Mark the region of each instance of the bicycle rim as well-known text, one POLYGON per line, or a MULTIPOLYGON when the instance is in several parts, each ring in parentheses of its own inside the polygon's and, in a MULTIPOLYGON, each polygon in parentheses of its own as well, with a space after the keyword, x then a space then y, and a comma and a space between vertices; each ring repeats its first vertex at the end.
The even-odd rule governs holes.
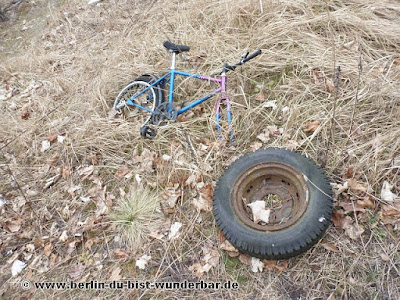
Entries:
POLYGON ((133 98, 133 102, 141 106, 154 111, 157 104, 157 99, 155 89, 151 87, 145 92, 142 91, 152 85, 144 81, 134 81, 125 87, 119 94, 116 99, 114 105, 115 109, 119 104, 124 103, 124 105, 122 109, 125 117, 131 119, 137 119, 140 123, 144 124, 148 123, 151 117, 151 113, 147 111, 131 105, 127 105, 127 102, 133 97, 138 94, 141 94, 134 99, 133 98))

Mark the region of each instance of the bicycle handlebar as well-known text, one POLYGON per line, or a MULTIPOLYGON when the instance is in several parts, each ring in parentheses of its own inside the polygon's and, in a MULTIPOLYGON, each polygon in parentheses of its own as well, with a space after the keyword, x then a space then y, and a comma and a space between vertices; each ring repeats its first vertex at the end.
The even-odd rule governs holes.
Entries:
POLYGON ((236 68, 237 67, 252 59, 261 54, 261 50, 258 50, 249 55, 249 52, 241 58, 240 62, 234 65, 230 65, 226 63, 224 64, 223 69, 220 73, 215 74, 215 75, 232 70, 235 70, 236 68))
POLYGON ((249 56, 245 55, 247 56, 242 60, 243 62, 244 63, 248 61, 261 54, 261 50, 258 50, 256 51, 249 56))

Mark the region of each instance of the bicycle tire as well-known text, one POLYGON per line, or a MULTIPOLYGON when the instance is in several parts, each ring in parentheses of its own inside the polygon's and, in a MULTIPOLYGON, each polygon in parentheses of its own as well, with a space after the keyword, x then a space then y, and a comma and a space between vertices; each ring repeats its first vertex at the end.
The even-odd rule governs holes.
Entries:
POLYGON ((274 148, 267 148, 243 156, 230 165, 219 179, 214 192, 213 203, 213 211, 217 224, 227 239, 239 250, 252 256, 267 259, 286 259, 303 253, 313 246, 323 235, 330 223, 333 205, 332 192, 328 179, 324 172, 315 162, 296 152, 284 149, 274 148), (267 223, 260 221, 256 223, 251 211, 249 212, 248 206, 259 198, 268 199, 272 195, 272 200, 263 200, 270 205, 270 219, 267 223), (281 219, 276 217, 281 215, 281 219))
MULTIPOLYGON (((127 106, 126 103, 131 97, 138 93, 145 88, 149 87, 157 78, 153 75, 147 74, 139 77, 130 83, 122 89, 116 98, 113 106, 116 111, 120 113, 125 112, 126 117, 137 117, 141 116, 143 119, 142 124, 148 124, 151 120, 151 113, 137 107, 133 106, 127 106)), ((159 104, 163 102, 163 97, 164 95, 162 89, 158 86, 148 88, 148 92, 144 93, 137 98, 136 98, 134 102, 153 111, 159 104)))

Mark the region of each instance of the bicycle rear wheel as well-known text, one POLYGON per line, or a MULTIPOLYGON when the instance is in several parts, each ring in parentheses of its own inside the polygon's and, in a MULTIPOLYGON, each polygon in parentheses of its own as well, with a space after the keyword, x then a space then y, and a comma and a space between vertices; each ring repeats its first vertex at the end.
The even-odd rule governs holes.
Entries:
POLYGON ((116 98, 114 102, 114 108, 118 113, 122 113, 128 118, 135 118, 139 120, 143 125, 148 123, 151 118, 151 113, 145 110, 135 106, 126 104, 130 99, 136 95, 138 95, 133 101, 134 103, 139 105, 150 110, 154 111, 157 106, 161 103, 160 94, 157 87, 150 87, 153 80, 151 77, 145 76, 141 76, 123 88, 116 98))

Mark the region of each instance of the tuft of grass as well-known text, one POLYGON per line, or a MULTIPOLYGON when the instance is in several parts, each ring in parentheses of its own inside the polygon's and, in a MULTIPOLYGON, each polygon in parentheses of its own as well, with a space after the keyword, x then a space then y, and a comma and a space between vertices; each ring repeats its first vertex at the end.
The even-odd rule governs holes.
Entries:
POLYGON ((123 198, 118 201, 113 213, 112 213, 110 217, 112 221, 120 230, 122 239, 132 248, 135 248, 143 242, 149 234, 159 228, 163 220, 163 216, 160 210, 160 198, 156 193, 147 188, 141 189, 134 189, 123 198))

